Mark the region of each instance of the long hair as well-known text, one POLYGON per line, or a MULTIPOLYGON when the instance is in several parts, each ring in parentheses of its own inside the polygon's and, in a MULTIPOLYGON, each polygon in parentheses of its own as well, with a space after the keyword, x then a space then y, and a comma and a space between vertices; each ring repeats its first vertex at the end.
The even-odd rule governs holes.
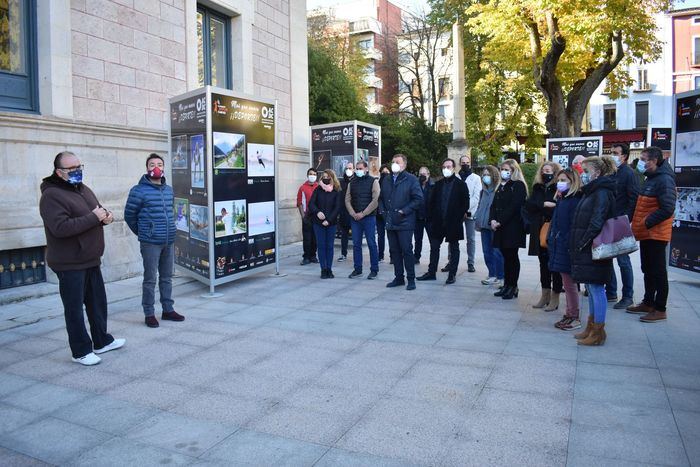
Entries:
MULTIPOLYGON (((543 177, 542 178, 543 172, 543 168, 547 166, 552 167, 553 174, 557 174, 561 171, 561 167, 558 163, 551 161, 543 161, 538 165, 536 174, 534 180, 534 184, 544 184, 543 177)), ((550 183, 555 183, 555 176, 550 183)))
POLYGON ((581 189, 582 185, 581 179, 577 171, 572 169, 563 169, 556 173, 555 180, 558 180, 559 176, 563 174, 570 182, 570 186, 566 196, 567 197, 574 195, 581 189))
POLYGON ((519 164, 516 160, 512 159, 505 159, 500 165, 501 168, 505 166, 511 170, 511 180, 517 181, 521 181, 525 187, 526 195, 529 195, 528 187, 521 168, 519 164))
POLYGON ((499 171, 495 166, 491 165, 487 165, 482 168, 482 172, 485 171, 491 176, 492 182, 490 186, 486 186, 483 182, 483 177, 482 182, 483 189, 493 188, 493 189, 497 188, 500 182, 500 175, 499 171))
POLYGON ((340 184, 338 179, 333 169, 327 169, 323 171, 324 174, 329 176, 331 178, 331 182, 335 191, 340 191, 340 184))

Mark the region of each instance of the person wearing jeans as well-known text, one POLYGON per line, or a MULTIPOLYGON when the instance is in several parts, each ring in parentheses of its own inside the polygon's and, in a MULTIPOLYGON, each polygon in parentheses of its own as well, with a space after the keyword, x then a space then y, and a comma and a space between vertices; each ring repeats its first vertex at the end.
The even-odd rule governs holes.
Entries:
POLYGON ((476 234, 476 223, 474 217, 478 208, 481 190, 482 190, 482 181, 480 176, 472 172, 471 159, 471 155, 462 155, 459 161, 460 164, 459 177, 465 184, 467 188, 467 197, 469 201, 469 206, 464 218, 464 225, 467 248, 467 254, 468 272, 475 272, 476 234))
MULTIPOLYGON (((343 202, 338 219, 337 228, 340 234, 341 244, 341 254, 337 262, 343 262, 347 260, 348 248, 350 232, 351 219, 343 202)), ((345 170, 341 179, 339 179, 340 183, 341 191, 344 201, 344 194, 346 193, 348 185, 354 176, 354 165, 352 162, 348 162, 345 166, 345 170)))
POLYGON ((172 298, 172 281, 174 254, 173 247, 176 231, 174 216, 174 195, 172 187, 167 185, 164 173, 164 159, 157 154, 153 153, 146 158, 146 173, 142 176, 138 184, 131 188, 124 210, 124 218, 131 231, 138 236, 143 261, 144 273, 142 288, 142 305, 145 317, 145 324, 151 328, 159 327, 154 308, 155 294, 154 290, 157 275, 162 309, 161 319, 180 322, 186 318, 174 310, 174 302, 172 298))
POLYGON ((350 216, 353 242, 353 270, 349 277, 354 278, 362 275, 363 264, 362 249, 362 236, 366 238, 370 259, 370 273, 366 278, 371 280, 376 278, 378 273, 378 264, 379 258, 376 240, 376 213, 380 191, 379 181, 367 174, 367 165, 363 160, 356 163, 355 176, 349 184, 345 196, 345 206, 350 216))
POLYGON ((318 257, 321 269, 321 279, 328 279, 334 278, 332 271, 333 251, 337 221, 343 205, 340 184, 333 170, 327 169, 321 173, 321 178, 319 182, 319 188, 314 191, 309 203, 309 213, 312 220, 318 251, 318 257))
POLYGON ((476 229, 480 232, 483 256, 488 272, 488 276, 480 282, 484 285, 502 285, 504 277, 504 266, 503 257, 499 249, 493 247, 493 231, 490 226, 489 217, 490 209, 493 202, 496 189, 500 182, 500 177, 495 166, 488 165, 482 171, 481 178, 483 184, 475 216, 476 229))

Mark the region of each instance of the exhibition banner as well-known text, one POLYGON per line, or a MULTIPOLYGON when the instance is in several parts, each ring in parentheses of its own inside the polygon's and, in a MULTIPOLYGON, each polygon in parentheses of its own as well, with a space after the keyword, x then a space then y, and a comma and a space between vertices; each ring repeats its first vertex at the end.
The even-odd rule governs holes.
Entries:
POLYGON ((673 158, 677 189, 677 197, 670 251, 669 264, 674 267, 691 271, 700 272, 700 206, 700 93, 696 90, 676 96, 672 145, 674 149, 673 158))
POLYGON ((375 177, 379 177, 380 173, 380 129, 376 127, 372 127, 358 123, 356 134, 357 147, 356 154, 356 162, 361 160, 367 163, 369 174, 375 177))
POLYGON ((580 155, 584 158, 594 156, 601 156, 603 143, 601 136, 593 136, 589 137, 551 138, 547 139, 547 159, 557 163, 565 169, 571 167, 575 158, 580 155))
POLYGON ((342 176, 345 166, 348 162, 354 162, 354 143, 355 135, 353 122, 334 125, 326 125, 311 130, 312 154, 311 167, 318 171, 329 169, 333 169, 338 176, 342 176))

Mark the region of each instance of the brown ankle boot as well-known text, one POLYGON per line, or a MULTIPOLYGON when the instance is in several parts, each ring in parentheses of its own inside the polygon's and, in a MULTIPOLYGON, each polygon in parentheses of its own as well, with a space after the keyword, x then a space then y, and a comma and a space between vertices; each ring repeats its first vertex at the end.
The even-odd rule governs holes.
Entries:
POLYGON ((541 297, 540 298, 538 302, 531 307, 538 309, 543 308, 549 303, 551 295, 551 289, 542 289, 541 297))
POLYGON ((545 312, 551 312, 557 310, 559 305, 560 299, 560 293, 552 292, 548 304, 544 309, 545 312))
POLYGON ((579 340, 578 343, 580 345, 595 346, 604 344, 606 338, 606 334, 604 329, 605 323, 593 323, 591 331, 589 335, 584 339, 579 340))
POLYGON ((593 315, 589 315, 585 329, 581 332, 574 335, 575 339, 579 340, 581 339, 585 339, 590 334, 592 327, 594 319, 593 315))

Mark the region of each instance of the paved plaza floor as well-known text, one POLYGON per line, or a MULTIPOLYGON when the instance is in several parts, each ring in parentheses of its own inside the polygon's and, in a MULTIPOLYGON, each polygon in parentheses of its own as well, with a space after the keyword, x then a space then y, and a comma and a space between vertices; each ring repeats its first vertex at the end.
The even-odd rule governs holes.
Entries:
MULTIPOLYGON (((606 344, 593 349, 577 346, 571 334, 553 328, 560 315, 530 308, 539 295, 537 259, 524 256, 519 299, 508 302, 492 296, 493 290, 480 284, 486 273, 479 252, 476 274, 466 273, 465 252, 456 285, 444 285, 445 273, 436 282, 419 283, 416 291, 384 288, 393 275, 389 264, 381 263, 379 280, 347 279, 352 263, 335 264, 333 280, 320 280, 318 265, 298 266, 299 256, 282 259, 283 278, 262 274, 220 287, 223 298, 201 299, 205 286, 179 279, 175 290, 177 310, 188 317, 184 323, 163 322, 158 330, 145 327, 140 306, 140 278, 109 284, 110 333, 128 339, 125 348, 104 354, 102 364, 88 369, 71 362, 59 296, 53 295, 0 306, 0 465, 161 465, 165 464, 331 466, 483 466, 494 465, 579 466, 700 465, 700 287, 697 279, 672 272, 668 322, 643 325, 637 317, 609 307, 606 344)), ((641 298, 641 274, 636 261, 637 298, 641 298)))

